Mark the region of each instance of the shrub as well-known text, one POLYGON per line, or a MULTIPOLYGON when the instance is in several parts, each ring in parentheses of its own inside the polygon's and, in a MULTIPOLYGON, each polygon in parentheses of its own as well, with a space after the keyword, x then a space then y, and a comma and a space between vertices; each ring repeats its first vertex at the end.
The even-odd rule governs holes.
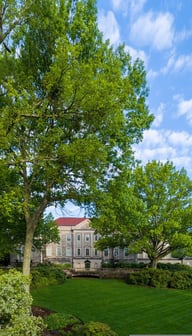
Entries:
POLYGON ((183 271, 181 270, 191 271, 192 273, 192 268, 188 265, 184 265, 180 263, 174 263, 176 264, 168 263, 158 263, 157 266, 158 269, 162 269, 172 271, 183 271))
POLYGON ((128 269, 135 268, 145 268, 147 264, 146 264, 143 262, 113 262, 115 263, 109 262, 103 262, 102 265, 103 268, 130 268, 128 269))
POLYGON ((80 335, 85 336, 117 336, 117 333, 116 333, 106 324, 99 322, 95 322, 91 321, 85 325, 83 333, 80 335))
POLYGON ((135 272, 133 273, 127 274, 127 283, 135 285, 147 286, 158 287, 168 287, 169 281, 170 281, 171 273, 168 271, 161 270, 157 269, 144 269, 139 272, 135 272))
POLYGON ((166 270, 156 269, 148 269, 150 276, 149 282, 149 286, 153 287, 166 288, 167 288, 170 280, 171 274, 170 272, 166 270))
POLYGON ((44 320, 47 326, 47 330, 51 331, 56 330, 62 334, 63 335, 80 335, 80 331, 82 336, 82 334, 83 322, 78 318, 74 316, 69 314, 59 313, 53 313, 46 317, 44 320))
POLYGON ((69 263, 66 263, 62 265, 63 269, 71 269, 72 267, 73 266, 69 263))
POLYGON ((33 269, 32 269, 31 273, 32 275, 32 279, 31 288, 33 288, 33 289, 47 286, 51 285, 60 284, 64 283, 66 279, 66 275, 63 270, 59 265, 49 264, 39 264, 38 266, 33 269))
POLYGON ((176 272, 173 272, 170 280, 169 285, 170 288, 183 289, 191 289, 192 287, 192 272, 184 271, 180 271, 176 272))
POLYGON ((31 308, 32 298, 30 294, 26 292, 26 287, 29 283, 29 279, 27 279, 19 272, 15 270, 10 270, 10 271, 0 276, 0 322, 1 336, 34 336, 41 335, 41 331, 44 326, 43 322, 41 318, 37 318, 31 315, 31 308))

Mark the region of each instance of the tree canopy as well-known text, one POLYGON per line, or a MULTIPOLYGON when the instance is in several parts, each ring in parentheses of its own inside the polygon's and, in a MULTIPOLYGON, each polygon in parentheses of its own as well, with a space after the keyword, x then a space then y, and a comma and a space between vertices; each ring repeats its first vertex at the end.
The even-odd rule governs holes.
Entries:
POLYGON ((150 260, 152 267, 156 267, 159 260, 176 250, 180 249, 190 252, 192 247, 192 198, 192 182, 183 168, 179 172, 171 162, 162 163, 155 161, 147 163, 144 167, 140 165, 131 171, 125 178, 118 176, 116 180, 110 182, 106 191, 106 203, 102 197, 98 200, 98 218, 95 219, 94 224, 98 231, 102 234, 109 236, 116 232, 122 235, 131 253, 136 252, 145 252, 150 260))
POLYGON ((140 220, 137 225, 136 232, 136 244, 142 251, 146 252, 153 266, 156 266, 158 260, 175 250, 179 248, 187 248, 191 251, 192 243, 192 237, 191 233, 192 227, 192 182, 187 175, 183 168, 178 172, 171 162, 163 163, 152 161, 147 164, 144 168, 138 167, 135 172, 134 188, 134 192, 141 202, 138 209, 140 213, 140 220))
POLYGON ((23 211, 26 230, 23 270, 24 274, 29 274, 33 238, 46 207, 57 202, 64 204, 68 199, 80 202, 91 202, 95 190, 102 187, 103 182, 107 179, 111 179, 133 160, 132 145, 142 139, 143 131, 148 128, 153 119, 148 110, 145 100, 147 95, 146 76, 143 64, 139 59, 133 62, 122 45, 115 49, 107 41, 103 41, 102 34, 98 31, 96 5, 94 0, 43 0, 31 2, 25 11, 27 1, 1 1, 1 30, 6 32, 7 22, 13 23, 11 34, 11 53, 3 49, 0 56, 0 131, 0 157, 2 169, 14 170, 18 177, 19 208, 23 211), (15 20, 22 12, 22 24, 14 25, 15 20), (3 9, 6 4, 6 18, 3 9))

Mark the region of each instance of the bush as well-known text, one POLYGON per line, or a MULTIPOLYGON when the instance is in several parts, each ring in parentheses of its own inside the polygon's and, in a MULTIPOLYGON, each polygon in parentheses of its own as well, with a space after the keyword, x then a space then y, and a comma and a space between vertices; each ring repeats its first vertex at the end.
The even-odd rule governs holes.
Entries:
POLYGON ((31 308, 32 298, 30 294, 26 292, 26 287, 29 283, 29 279, 27 279, 19 272, 15 270, 10 270, 10 271, 0 276, 0 322, 1 336, 34 336, 41 335, 41 332, 44 326, 42 318, 37 318, 31 315, 31 308))
POLYGON ((160 287, 164 288, 168 287, 171 275, 172 274, 168 271, 161 270, 157 269, 144 269, 139 272, 135 272, 133 273, 127 274, 127 283, 135 285, 147 286, 156 287, 160 287))
POLYGON ((170 288, 183 289, 191 289, 192 287, 192 272, 184 271, 180 271, 176 272, 173 272, 170 280, 169 285, 170 288))
POLYGON ((135 272, 133 273, 127 274, 127 279, 126 279, 128 284, 146 286, 165 288, 186 289, 191 289, 192 287, 192 271, 177 271, 171 272, 167 270, 157 269, 144 269, 139 272, 135 272))
POLYGON ((32 269, 31 273, 32 275, 32 279, 31 288, 35 289, 38 288, 47 286, 52 285, 60 284, 64 283, 66 279, 66 275, 63 270, 59 265, 49 264, 39 264, 38 266, 33 269, 32 269))
POLYGON ((181 270, 191 271, 192 273, 192 268, 188 265, 184 265, 180 263, 174 263, 176 264, 168 263, 158 263, 157 266, 158 269, 162 269, 172 271, 183 271, 181 270))
POLYGON ((44 320, 47 326, 47 330, 51 331, 56 330, 62 334, 63 335, 77 335, 77 336, 81 334, 82 335, 83 322, 78 318, 74 316, 69 314, 59 313, 53 313, 46 317, 44 320))
POLYGON ((130 269, 137 268, 145 268, 147 264, 146 264, 143 262, 118 262, 114 261, 116 262, 103 262, 102 264, 102 268, 126 268, 130 269))
POLYGON ((83 333, 80 335, 85 336, 117 336, 117 334, 106 324, 99 322, 95 322, 91 321, 85 325, 83 333))

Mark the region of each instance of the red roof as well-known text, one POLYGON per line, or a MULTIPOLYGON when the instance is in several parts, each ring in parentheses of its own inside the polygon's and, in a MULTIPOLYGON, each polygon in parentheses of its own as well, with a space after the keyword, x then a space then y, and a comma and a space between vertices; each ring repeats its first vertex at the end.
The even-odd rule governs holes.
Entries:
POLYGON ((55 221, 58 226, 75 226, 84 221, 88 219, 87 218, 83 218, 69 217, 59 217, 61 218, 57 218, 55 221))

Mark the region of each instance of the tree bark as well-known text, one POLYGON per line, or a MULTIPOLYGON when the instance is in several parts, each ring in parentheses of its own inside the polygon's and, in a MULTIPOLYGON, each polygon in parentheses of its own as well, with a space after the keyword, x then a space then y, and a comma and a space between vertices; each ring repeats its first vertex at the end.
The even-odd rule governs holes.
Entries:
POLYGON ((152 259, 150 263, 151 267, 151 268, 156 269, 157 268, 158 260, 159 259, 155 258, 153 259, 152 259))

